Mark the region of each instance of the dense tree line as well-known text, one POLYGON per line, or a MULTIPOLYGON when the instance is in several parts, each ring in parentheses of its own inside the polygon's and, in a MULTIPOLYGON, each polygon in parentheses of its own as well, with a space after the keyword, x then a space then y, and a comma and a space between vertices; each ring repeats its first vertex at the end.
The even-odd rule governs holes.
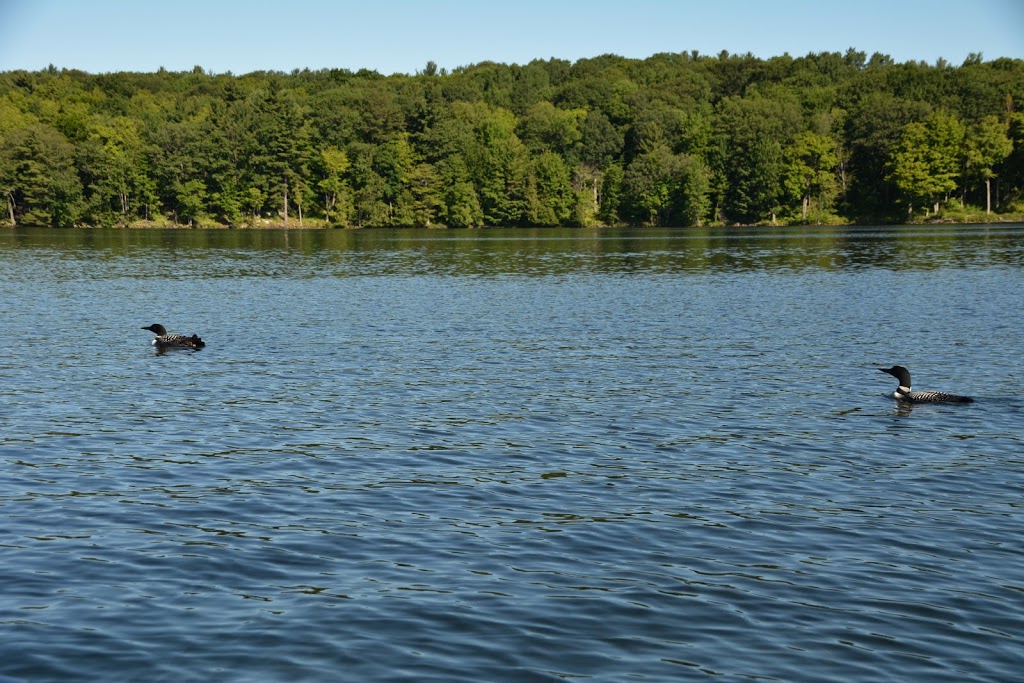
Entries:
POLYGON ((1024 206, 1024 60, 971 56, 963 65, 906 63, 854 51, 761 59, 748 55, 659 54, 641 61, 608 55, 572 62, 554 59, 521 65, 482 63, 445 72, 432 63, 413 76, 342 70, 210 74, 197 67, 191 72, 89 74, 73 70, 0 72, 0 182, 5 224, 46 226, 162 224, 197 225, 471 226, 494 225, 696 225, 710 223, 901 221, 969 205, 984 211, 1021 211, 1024 206))

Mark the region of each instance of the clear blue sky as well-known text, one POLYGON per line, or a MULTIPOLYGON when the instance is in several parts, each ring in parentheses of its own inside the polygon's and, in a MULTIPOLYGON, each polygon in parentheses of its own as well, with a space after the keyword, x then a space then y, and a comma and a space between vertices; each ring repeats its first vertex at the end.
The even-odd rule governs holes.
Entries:
POLYGON ((940 57, 957 66, 972 52, 981 52, 986 60, 1002 57, 1024 58, 1024 0, 742 0, 243 0, 0 0, 0 71, 45 69, 49 64, 91 72, 189 70, 198 65, 213 73, 327 68, 372 69, 384 74, 416 72, 430 60, 447 69, 484 61, 525 64, 534 59, 560 58, 572 61, 608 53, 641 59, 660 52, 749 53, 765 58, 787 53, 795 57, 812 52, 857 50, 884 53, 898 61, 921 60, 934 64, 940 57))

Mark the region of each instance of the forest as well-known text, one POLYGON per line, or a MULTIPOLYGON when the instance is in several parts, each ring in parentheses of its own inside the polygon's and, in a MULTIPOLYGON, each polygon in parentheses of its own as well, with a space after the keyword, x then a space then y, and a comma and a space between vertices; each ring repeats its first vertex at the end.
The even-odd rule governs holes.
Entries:
POLYGON ((536 60, 522 66, 484 62, 447 71, 430 62, 414 75, 338 69, 216 74, 205 71, 91 74, 71 69, 0 72, 0 187, 3 225, 61 227, 311 227, 658 226, 808 224, 1014 218, 1024 214, 1024 60, 971 55, 962 65, 897 62, 878 52, 870 56, 852 49, 840 52, 766 58, 732 54, 664 53, 640 60, 608 55, 576 61, 536 60))

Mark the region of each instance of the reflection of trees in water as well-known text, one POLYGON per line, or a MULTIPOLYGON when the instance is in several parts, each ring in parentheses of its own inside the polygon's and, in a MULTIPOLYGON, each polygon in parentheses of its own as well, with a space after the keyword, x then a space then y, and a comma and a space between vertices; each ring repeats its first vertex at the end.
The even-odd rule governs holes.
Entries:
MULTIPOLYGON (((383 229, 351 230, 14 230, 4 245, 53 250, 55 258, 87 249, 92 260, 126 260, 126 268, 145 278, 147 268, 128 265, 131 260, 152 258, 154 250, 167 254, 159 261, 173 272, 187 274, 191 260, 223 259, 225 275, 273 274, 270 270, 293 269, 294 273, 352 275, 394 274, 483 275, 495 274, 542 275, 577 272, 605 272, 638 273, 764 271, 821 269, 835 271, 873 268, 913 270, 1023 264, 1024 252, 1018 247, 1024 228, 971 226, 845 227, 806 228, 552 229, 511 228, 470 231, 383 229)), ((166 270, 152 275, 167 276, 166 270)))

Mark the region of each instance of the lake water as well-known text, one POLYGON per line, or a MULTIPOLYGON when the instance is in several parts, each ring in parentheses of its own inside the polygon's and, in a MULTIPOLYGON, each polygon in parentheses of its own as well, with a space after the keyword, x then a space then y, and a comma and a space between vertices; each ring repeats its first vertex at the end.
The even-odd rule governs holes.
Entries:
POLYGON ((40 682, 515 681, 1020 681, 1024 660, 1024 226, 606 231, 1 231, 0 241, 0 676, 40 682), (917 388, 972 394, 972 404, 897 407, 888 397, 896 382, 877 367, 909 366, 917 388), (154 322, 207 340, 204 351, 156 354, 143 327, 154 322))

